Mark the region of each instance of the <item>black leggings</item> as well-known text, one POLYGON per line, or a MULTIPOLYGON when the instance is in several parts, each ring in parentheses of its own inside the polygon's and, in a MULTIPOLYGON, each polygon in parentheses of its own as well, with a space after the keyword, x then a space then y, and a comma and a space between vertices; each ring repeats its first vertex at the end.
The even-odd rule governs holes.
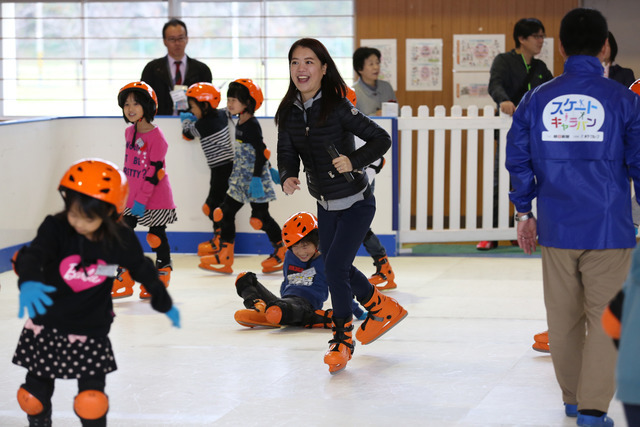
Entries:
POLYGON ((241 297, 246 308, 253 308, 255 300, 259 299, 263 300, 268 307, 276 305, 282 310, 282 316, 281 325, 302 326, 310 327, 311 325, 326 322, 330 328, 331 319, 325 316, 317 314, 310 303, 305 299, 298 296, 285 296, 282 298, 278 298, 258 281, 254 273, 248 272, 239 279, 236 284, 237 293, 241 297))
MULTIPOLYGON (((156 255, 156 268, 163 268, 169 265, 171 261, 170 247, 166 233, 166 226, 153 226, 149 228, 149 233, 157 236, 160 240, 160 246, 151 249, 156 255)), ((138 217, 131 215, 125 215, 123 218, 124 222, 132 229, 136 228, 138 221, 138 217)))
MULTIPOLYGON (((209 217, 213 222, 213 211, 223 203, 228 187, 228 180, 233 168, 233 161, 225 164, 211 168, 210 183, 209 192, 207 197, 205 203, 209 208, 209 217)), ((214 231, 219 228, 219 224, 214 224, 214 231)))
MULTIPOLYGON (((55 379, 40 377, 29 372, 26 376, 25 382, 21 387, 25 389, 39 400, 42 404, 44 409, 41 414, 31 417, 36 419, 43 417, 50 417, 51 406, 51 399, 53 395, 55 386, 55 379)), ((106 381, 106 374, 101 374, 90 378, 78 379, 78 393, 87 390, 96 390, 104 393, 106 381)), ((106 416, 96 420, 86 420, 82 419, 82 426, 106 426, 106 416)))
MULTIPOLYGON (((259 219, 262 223, 262 227, 259 229, 266 233, 270 241, 274 247, 282 240, 281 229, 275 220, 270 216, 268 208, 269 203, 257 203, 251 202, 251 217, 259 219)), ((235 223, 235 219, 237 212, 245 205, 237 201, 228 195, 221 206, 223 213, 223 217, 221 221, 221 241, 231 243, 235 241, 236 230, 235 223)))

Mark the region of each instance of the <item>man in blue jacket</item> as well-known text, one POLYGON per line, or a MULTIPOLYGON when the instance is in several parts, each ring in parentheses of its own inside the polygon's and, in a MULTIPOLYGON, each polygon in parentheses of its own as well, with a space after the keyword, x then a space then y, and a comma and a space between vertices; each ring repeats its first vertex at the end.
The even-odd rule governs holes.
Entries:
POLYGON ((517 107, 507 139, 506 166, 510 173, 512 186, 510 198, 515 206, 519 246, 529 255, 536 249, 536 235, 542 250, 544 297, 548 320, 550 349, 557 380, 561 388, 566 415, 576 417, 578 426, 613 426, 613 422, 606 414, 615 389, 614 374, 616 355, 614 346, 601 328, 600 317, 605 307, 621 288, 629 269, 632 249, 636 242, 631 212, 630 177, 635 181, 636 195, 640 194, 640 97, 616 82, 604 77, 601 63, 608 32, 606 19, 596 10, 579 8, 571 11, 562 19, 560 30, 560 51, 566 59, 563 75, 527 93, 517 107), (532 201, 536 198, 538 221, 532 213, 532 201))

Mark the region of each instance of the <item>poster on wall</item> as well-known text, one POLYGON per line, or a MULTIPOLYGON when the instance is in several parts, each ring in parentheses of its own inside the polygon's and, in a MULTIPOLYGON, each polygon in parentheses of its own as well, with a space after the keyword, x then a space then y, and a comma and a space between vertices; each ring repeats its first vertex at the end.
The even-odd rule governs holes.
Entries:
POLYGON ((480 111, 487 105, 495 107, 495 103, 490 96, 488 92, 489 72, 453 72, 453 87, 454 89, 453 104, 461 106, 463 108, 467 108, 472 105, 476 105, 480 111))
POLYGON ((494 57, 503 52, 505 48, 505 38, 504 34, 479 34, 469 35, 459 34, 453 36, 454 44, 453 43, 454 71, 489 71, 494 57))
POLYGON ((381 53, 381 70, 378 78, 386 81, 391 85, 394 90, 397 90, 397 39, 360 39, 360 47, 370 47, 378 49, 381 53))
POLYGON ((443 43, 442 39, 406 39, 406 91, 438 91, 442 90, 442 53, 443 43))
POLYGON ((541 52, 534 57, 543 61, 554 76, 554 38, 550 37, 545 37, 541 52))

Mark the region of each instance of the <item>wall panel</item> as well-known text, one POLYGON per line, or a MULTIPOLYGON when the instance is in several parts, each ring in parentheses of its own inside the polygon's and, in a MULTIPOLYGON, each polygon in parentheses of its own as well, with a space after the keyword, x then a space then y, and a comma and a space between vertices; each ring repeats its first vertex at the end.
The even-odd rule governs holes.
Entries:
POLYGON ((545 26, 548 36, 554 38, 555 48, 553 74, 558 76, 562 71, 563 61, 557 49, 560 20, 567 11, 579 6, 579 0, 540 0, 536 2, 505 0, 488 0, 484 1, 466 0, 356 0, 356 36, 355 45, 359 48, 361 39, 384 38, 395 38, 397 42, 398 61, 397 68, 398 81, 397 96, 401 105, 410 105, 415 110, 421 105, 427 105, 432 108, 440 104, 448 108, 452 105, 453 65, 452 51, 454 34, 505 34, 506 49, 509 50, 515 47, 512 35, 514 24, 523 17, 535 17, 541 20, 545 26), (406 38, 443 38, 443 91, 427 91, 409 92, 405 91, 405 42, 406 38))

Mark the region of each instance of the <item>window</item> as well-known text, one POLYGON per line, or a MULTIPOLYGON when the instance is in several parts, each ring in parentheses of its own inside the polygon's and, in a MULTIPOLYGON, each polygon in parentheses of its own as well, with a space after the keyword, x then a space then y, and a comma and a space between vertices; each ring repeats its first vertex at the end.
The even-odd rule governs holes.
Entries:
POLYGON ((125 84, 138 79, 145 64, 150 60, 167 54, 161 38, 162 25, 168 20, 170 10, 178 10, 189 31, 187 54, 206 63, 212 70, 214 84, 225 94, 226 84, 238 78, 253 78, 265 92, 265 102, 259 115, 273 115, 288 85, 288 67, 286 55, 291 44, 300 37, 317 37, 327 46, 347 83, 352 83, 351 56, 354 44, 354 30, 353 1, 207 1, 169 1, 109 2, 3 2, 0 10, 2 30, 2 63, 1 67, 2 101, 0 105, 0 114, 7 116, 32 116, 121 115, 116 100, 117 91, 125 84))

